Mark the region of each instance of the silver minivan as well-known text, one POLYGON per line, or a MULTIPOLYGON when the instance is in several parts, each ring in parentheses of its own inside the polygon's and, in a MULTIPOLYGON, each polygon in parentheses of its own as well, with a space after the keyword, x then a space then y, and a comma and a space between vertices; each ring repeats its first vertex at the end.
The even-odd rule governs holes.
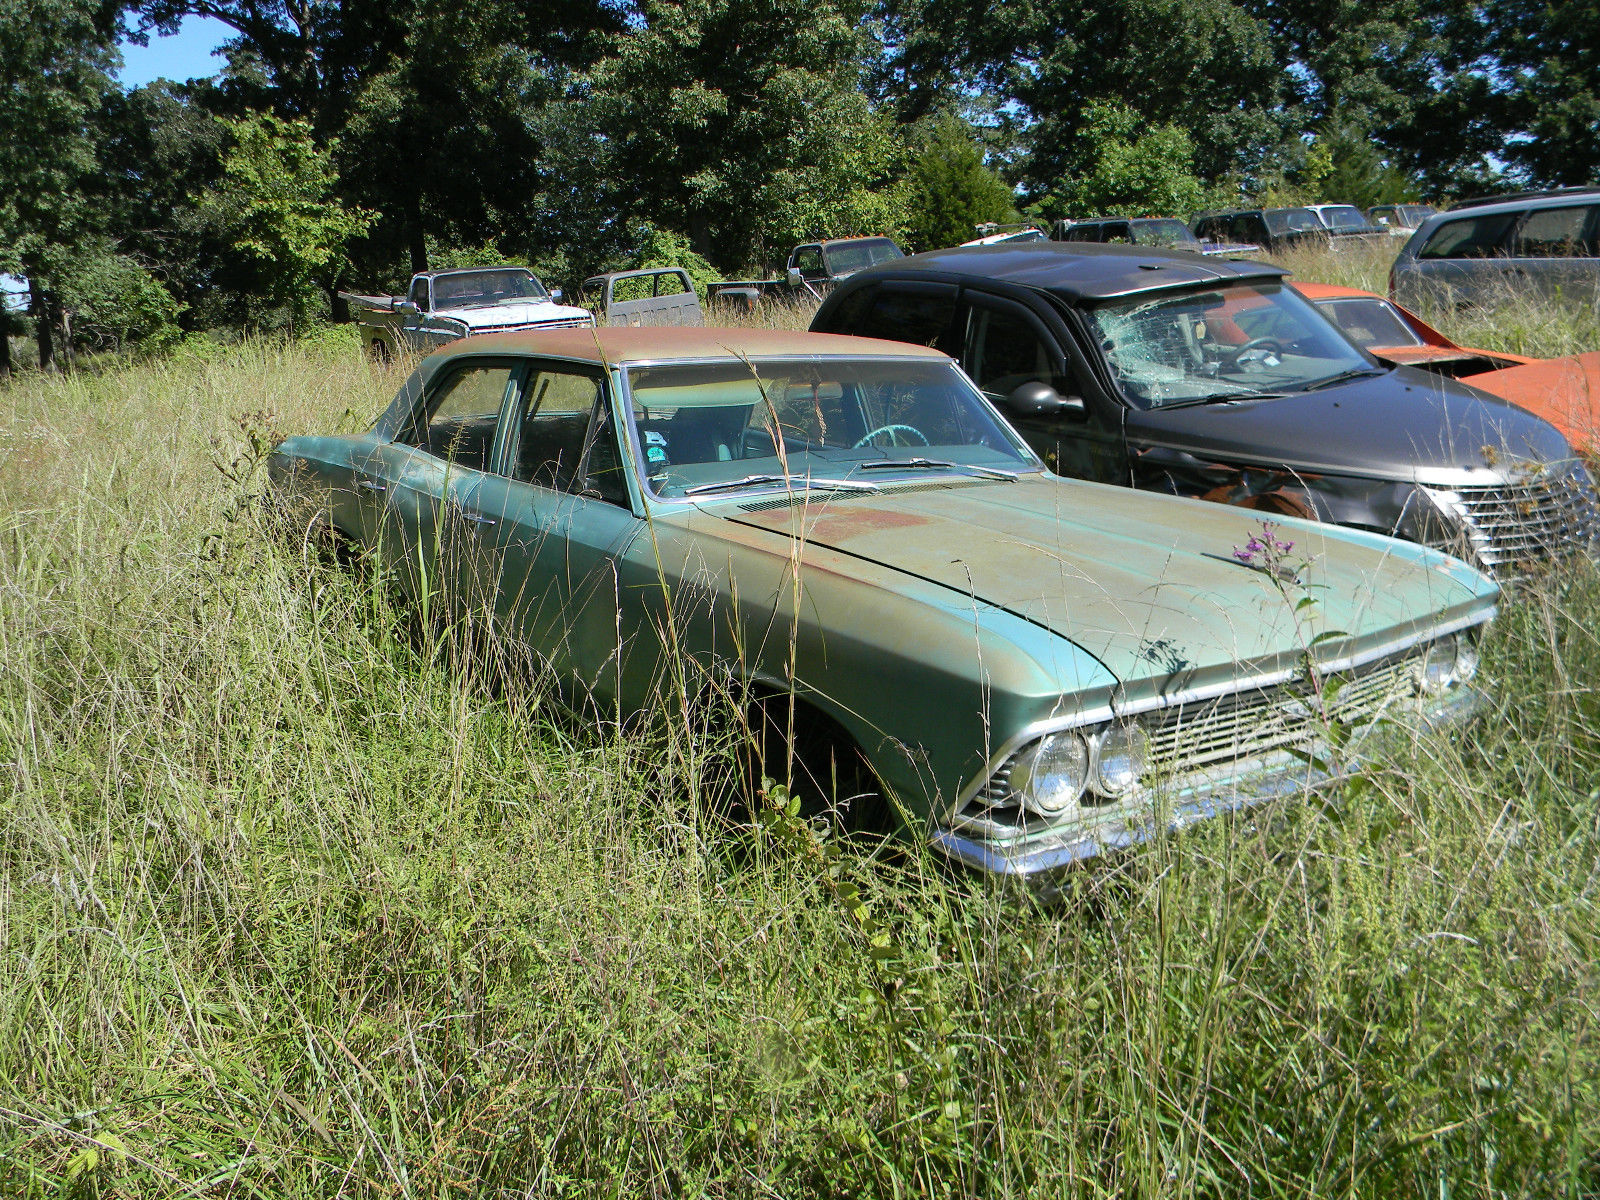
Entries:
POLYGON ((1405 244, 1390 271, 1390 294, 1398 302, 1415 307, 1428 304, 1490 306, 1533 293, 1552 299, 1587 304, 1600 302, 1600 188, 1575 188, 1463 203, 1427 219, 1405 244))

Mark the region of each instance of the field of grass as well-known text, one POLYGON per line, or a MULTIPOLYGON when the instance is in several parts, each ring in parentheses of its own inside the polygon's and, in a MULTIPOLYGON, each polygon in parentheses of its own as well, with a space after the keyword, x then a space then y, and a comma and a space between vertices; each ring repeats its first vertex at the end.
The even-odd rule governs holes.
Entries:
MULTIPOLYGON (((770 811, 753 831, 705 821, 694 788, 716 746, 663 718, 628 734, 574 728, 536 682, 490 687, 462 668, 449 642, 412 637, 380 591, 273 536, 257 502, 261 449, 280 433, 363 426, 399 382, 336 339, 320 345, 253 344, 64 379, 23 376, 0 399, 0 1080, 0 1196, 919 1196, 1600 1196, 1600 641, 1600 579, 1581 568, 1511 600, 1485 649, 1488 711, 1470 732, 1398 746, 1327 805, 1287 802, 1267 820, 1205 828, 1073 876, 1054 906, 984 888, 915 852, 890 863, 822 842, 770 811)), ((1555 350, 1584 333, 1516 314, 1471 339, 1555 350)))

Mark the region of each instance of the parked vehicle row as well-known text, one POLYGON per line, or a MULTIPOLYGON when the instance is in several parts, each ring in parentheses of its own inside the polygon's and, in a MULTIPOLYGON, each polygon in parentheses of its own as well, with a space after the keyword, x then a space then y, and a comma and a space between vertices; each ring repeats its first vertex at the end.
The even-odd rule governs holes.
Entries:
MULTIPOLYGON (((414 599, 493 623, 554 671, 574 703, 605 720, 704 689, 742 698, 764 770, 802 796, 808 814, 847 826, 894 827, 981 871, 1032 876, 1138 843, 1156 832, 1313 787, 1399 731, 1464 720, 1478 705, 1476 643, 1505 583, 1596 544, 1600 508, 1588 470, 1553 424, 1463 382, 1535 371, 1600 379, 1600 354, 1543 364, 1459 348, 1405 309, 1368 293, 1288 282, 1281 267, 1140 245, 1100 243, 1118 231, 1108 218, 1070 241, 1010 240, 907 257, 896 252, 846 271, 817 243, 821 304, 807 333, 704 328, 691 279, 676 267, 594 276, 582 290, 599 326, 452 338, 417 368, 367 435, 289 438, 268 462, 274 488, 306 520, 375 555, 414 599)), ((434 310, 454 281, 428 276, 434 310)))

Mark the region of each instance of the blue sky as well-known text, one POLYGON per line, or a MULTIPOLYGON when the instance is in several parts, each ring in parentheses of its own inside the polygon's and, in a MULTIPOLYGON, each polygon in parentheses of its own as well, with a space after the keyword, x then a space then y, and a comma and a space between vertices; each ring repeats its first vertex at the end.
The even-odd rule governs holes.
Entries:
POLYGON ((215 18, 190 16, 183 19, 177 33, 166 37, 151 35, 149 45, 145 47, 124 43, 120 47, 124 63, 117 77, 123 87, 130 89, 144 85, 162 77, 181 82, 189 79, 213 76, 219 73, 225 64, 222 58, 213 56, 213 52, 224 42, 235 35, 233 30, 215 18))

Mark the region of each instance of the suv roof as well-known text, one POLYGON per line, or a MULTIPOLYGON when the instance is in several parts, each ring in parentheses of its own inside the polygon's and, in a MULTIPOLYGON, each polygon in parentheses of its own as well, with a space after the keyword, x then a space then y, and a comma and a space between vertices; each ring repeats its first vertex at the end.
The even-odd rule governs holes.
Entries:
POLYGON ((1283 268, 1250 260, 1219 260, 1147 246, 1086 243, 1035 242, 945 249, 918 254, 872 267, 857 274, 852 282, 892 275, 922 275, 988 279, 1046 291, 1074 300, 1101 300, 1149 291, 1240 279, 1277 280, 1287 273, 1283 268))
POLYGON ((1526 191, 1464 199, 1453 203, 1446 211, 1452 212, 1464 209, 1486 207, 1504 204, 1524 205, 1531 201, 1548 200, 1556 201, 1600 194, 1600 187, 1583 186, 1526 191))

